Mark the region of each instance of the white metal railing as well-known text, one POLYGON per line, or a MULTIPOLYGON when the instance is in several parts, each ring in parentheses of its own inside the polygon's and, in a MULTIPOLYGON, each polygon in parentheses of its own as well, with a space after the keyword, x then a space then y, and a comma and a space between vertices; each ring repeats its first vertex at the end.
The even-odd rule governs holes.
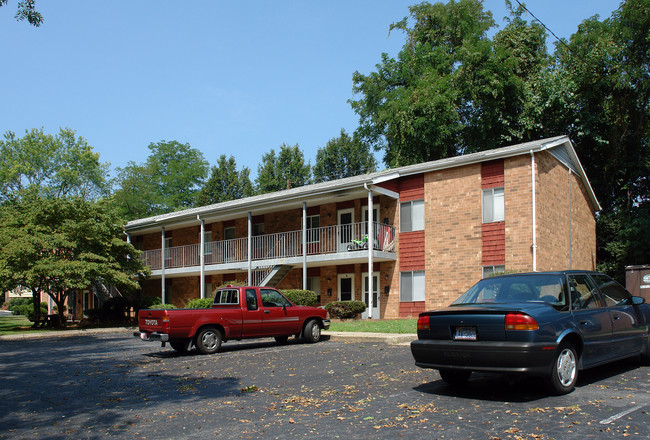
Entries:
MULTIPOLYGON (((314 228, 307 231, 307 255, 319 255, 353 251, 367 249, 367 222, 314 228)), ((302 231, 292 231, 251 237, 251 261, 257 261, 303 256, 302 231)), ((248 262, 248 242, 247 238, 232 239, 205 243, 204 259, 205 265, 248 262)), ((165 269, 200 266, 200 244, 165 248, 165 269)), ((373 247, 376 251, 395 253, 395 227, 374 222, 373 228, 374 234, 373 247)), ((150 266, 152 270, 162 270, 161 249, 143 251, 141 258, 144 264, 150 266)))

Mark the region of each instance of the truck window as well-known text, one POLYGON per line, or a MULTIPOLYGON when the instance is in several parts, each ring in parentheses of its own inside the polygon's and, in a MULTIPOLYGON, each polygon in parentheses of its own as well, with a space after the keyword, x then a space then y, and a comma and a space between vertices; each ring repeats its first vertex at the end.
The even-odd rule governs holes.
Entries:
POLYGON ((258 310, 257 296, 256 293, 255 289, 246 289, 246 299, 247 309, 250 310, 258 310))
POLYGON ((224 290, 218 290, 215 295, 214 304, 217 305, 239 305, 238 290, 236 289, 226 289, 224 290))
POLYGON ((262 300, 262 305, 265 307, 290 307, 291 303, 283 296, 279 292, 275 290, 267 289, 260 289, 260 293, 262 300))

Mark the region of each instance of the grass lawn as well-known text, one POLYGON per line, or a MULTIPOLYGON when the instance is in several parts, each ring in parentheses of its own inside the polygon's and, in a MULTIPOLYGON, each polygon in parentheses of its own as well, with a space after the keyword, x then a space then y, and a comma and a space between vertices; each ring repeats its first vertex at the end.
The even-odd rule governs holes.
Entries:
POLYGON ((44 331, 42 330, 36 330, 31 328, 33 323, 30 321, 25 316, 21 315, 12 315, 8 316, 0 316, 0 335, 5 335, 17 333, 27 332, 44 331))
POLYGON ((397 334, 413 333, 417 333, 417 318, 413 318, 411 319, 377 320, 347 320, 343 321, 335 320, 331 321, 330 331, 351 332, 365 332, 388 333, 399 333, 397 334))

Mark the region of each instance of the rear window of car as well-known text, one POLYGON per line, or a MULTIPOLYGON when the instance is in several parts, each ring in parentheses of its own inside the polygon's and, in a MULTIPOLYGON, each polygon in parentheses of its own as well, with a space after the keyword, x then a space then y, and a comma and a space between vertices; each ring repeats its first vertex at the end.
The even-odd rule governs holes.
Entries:
POLYGON ((487 303, 502 304, 528 302, 546 302, 559 309, 566 307, 566 301, 564 293, 562 276, 555 274, 541 274, 539 275, 511 276, 487 278, 480 281, 457 299, 453 304, 480 304, 487 303))
POLYGON ((215 295, 214 302, 215 305, 239 305, 239 300, 238 296, 239 292, 237 289, 227 289, 225 290, 218 290, 215 295))

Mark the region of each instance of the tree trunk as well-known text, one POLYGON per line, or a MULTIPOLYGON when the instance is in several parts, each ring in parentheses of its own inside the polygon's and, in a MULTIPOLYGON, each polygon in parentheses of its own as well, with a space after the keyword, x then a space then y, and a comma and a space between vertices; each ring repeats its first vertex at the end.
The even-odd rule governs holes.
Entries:
POLYGON ((60 293, 60 292, 53 296, 52 297, 57 305, 58 325, 56 326, 65 327, 66 323, 65 312, 65 300, 67 296, 67 293, 60 293))
POLYGON ((38 289, 32 288, 33 314, 34 318, 34 322, 32 327, 37 327, 39 322, 41 318, 40 309, 40 290, 38 289))

